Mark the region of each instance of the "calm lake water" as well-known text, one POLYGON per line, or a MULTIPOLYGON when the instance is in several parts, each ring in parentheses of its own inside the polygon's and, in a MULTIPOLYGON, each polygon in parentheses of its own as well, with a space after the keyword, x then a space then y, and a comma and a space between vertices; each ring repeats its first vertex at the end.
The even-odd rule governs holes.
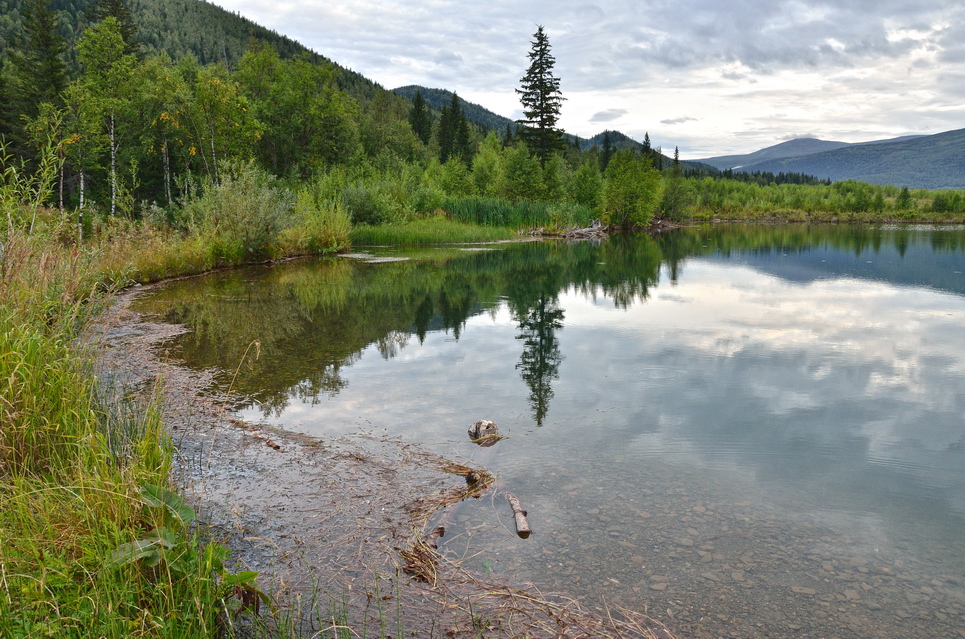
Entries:
POLYGON ((371 255, 410 258, 386 262, 345 257, 230 272, 168 284, 139 306, 194 330, 173 342, 171 351, 192 367, 218 367, 224 384, 239 369, 234 388, 242 417, 325 438, 359 432, 403 438, 452 458, 486 465, 529 511, 534 535, 517 539, 508 507, 501 497, 459 504, 449 516, 445 550, 471 567, 576 596, 591 605, 646 610, 685 637, 965 637, 965 229, 722 226, 681 230, 659 237, 614 238, 601 242, 549 242, 405 251, 372 248, 371 255), (492 419, 509 438, 488 449, 470 443, 466 430, 477 419, 492 419), (261 357, 239 368, 245 352, 258 339, 261 357))

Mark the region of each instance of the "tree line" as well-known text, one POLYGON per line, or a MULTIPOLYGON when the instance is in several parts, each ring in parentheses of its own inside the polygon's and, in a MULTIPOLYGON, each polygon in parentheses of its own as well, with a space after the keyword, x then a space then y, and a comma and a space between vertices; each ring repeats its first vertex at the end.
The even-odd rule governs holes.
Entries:
POLYGON ((204 64, 194 55, 147 54, 126 0, 97 0, 85 15, 89 25, 71 52, 49 0, 23 0, 20 30, 6 54, 0 81, 0 133, 6 141, 7 165, 20 160, 26 168, 37 165, 46 147, 55 150, 58 169, 51 205, 76 212, 79 235, 91 220, 84 213, 135 218, 160 210, 169 222, 177 224, 188 200, 221 183, 223 171, 259 171, 294 190, 306 184, 322 184, 319 196, 338 201, 355 223, 383 223, 450 211, 459 199, 550 202, 545 225, 566 226, 595 218, 620 227, 645 226, 656 216, 673 220, 722 215, 740 217, 762 205, 835 213, 913 211, 928 208, 957 215, 965 203, 960 195, 924 196, 890 192, 883 187, 849 187, 844 191, 808 176, 727 173, 710 176, 682 169, 677 150, 669 162, 647 136, 636 150, 604 133, 601 145, 582 150, 556 126, 564 100, 548 37, 541 25, 534 35, 527 68, 517 89, 525 117, 500 134, 469 123, 457 94, 439 111, 429 108, 419 92, 410 102, 381 89, 349 92, 342 69, 308 52, 285 58, 275 48, 253 40, 236 61, 218 60, 204 64), (77 58, 76 70, 66 60, 77 58), (746 187, 729 186, 740 179, 746 187))

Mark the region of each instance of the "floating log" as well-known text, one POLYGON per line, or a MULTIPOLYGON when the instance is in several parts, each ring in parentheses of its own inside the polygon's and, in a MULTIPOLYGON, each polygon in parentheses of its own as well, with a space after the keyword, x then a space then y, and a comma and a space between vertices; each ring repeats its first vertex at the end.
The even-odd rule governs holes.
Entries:
POLYGON ((505 496, 512 510, 514 515, 516 531, 519 537, 525 539, 531 535, 532 531, 527 520, 527 511, 523 509, 517 497, 512 493, 506 491, 505 496))

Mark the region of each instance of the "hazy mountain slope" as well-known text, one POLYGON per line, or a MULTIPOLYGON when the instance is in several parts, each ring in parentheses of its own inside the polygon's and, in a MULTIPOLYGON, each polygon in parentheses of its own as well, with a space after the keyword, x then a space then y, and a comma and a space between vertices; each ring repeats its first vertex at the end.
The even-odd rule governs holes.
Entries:
POLYGON ((965 188, 965 129, 933 135, 873 144, 851 145, 835 150, 798 157, 756 163, 742 167, 741 171, 798 172, 838 181, 850 179, 878 184, 890 184, 915 188, 965 188))
POLYGON ((848 143, 832 141, 826 141, 814 138, 799 138, 768 147, 749 154, 720 156, 698 160, 722 170, 750 165, 762 162, 802 156, 846 147, 848 143))

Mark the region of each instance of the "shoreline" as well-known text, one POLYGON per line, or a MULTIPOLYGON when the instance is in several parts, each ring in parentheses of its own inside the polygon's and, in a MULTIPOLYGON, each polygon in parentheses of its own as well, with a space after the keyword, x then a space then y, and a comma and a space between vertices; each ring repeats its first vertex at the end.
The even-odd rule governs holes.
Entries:
POLYGON ((400 554, 425 537, 431 516, 466 491, 465 480, 441 469, 448 461, 403 441, 357 435, 326 441, 270 427, 240 421, 219 403, 227 398, 208 393, 213 373, 189 370, 166 358, 164 344, 187 329, 150 320, 131 310, 131 303, 155 285, 120 292, 92 330, 98 372, 145 400, 158 392, 167 430, 175 446, 174 483, 196 509, 212 537, 228 545, 238 569, 259 571, 258 585, 276 601, 293 636, 311 634, 345 623, 355 627, 376 627, 387 618, 411 635, 478 636, 479 619, 486 618, 490 636, 643 636, 667 638, 674 636, 656 621, 632 611, 592 611, 561 594, 542 593, 532 584, 495 583, 470 573, 436 552, 438 582, 425 584, 405 574, 400 554))

